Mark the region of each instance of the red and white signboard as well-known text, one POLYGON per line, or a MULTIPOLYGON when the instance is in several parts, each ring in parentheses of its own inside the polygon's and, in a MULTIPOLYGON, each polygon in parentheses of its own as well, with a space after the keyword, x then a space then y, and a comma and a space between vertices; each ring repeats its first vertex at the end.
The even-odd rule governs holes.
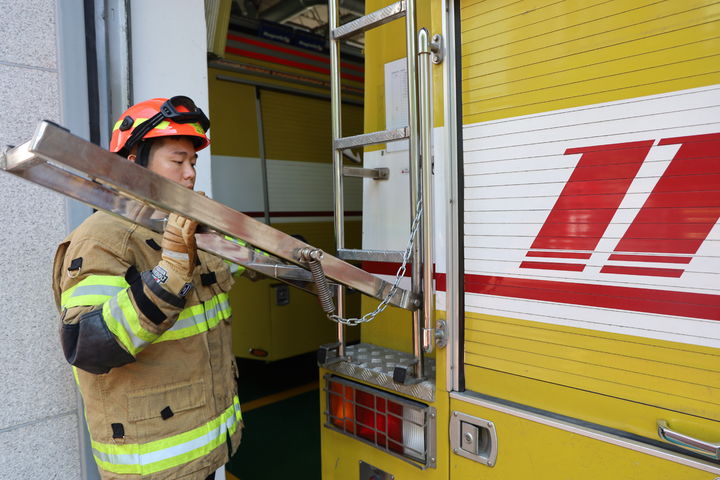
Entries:
POLYGON ((720 86, 714 86, 464 126, 465 236, 465 270, 466 310, 470 311, 716 347, 720 347, 720 95, 720 86))

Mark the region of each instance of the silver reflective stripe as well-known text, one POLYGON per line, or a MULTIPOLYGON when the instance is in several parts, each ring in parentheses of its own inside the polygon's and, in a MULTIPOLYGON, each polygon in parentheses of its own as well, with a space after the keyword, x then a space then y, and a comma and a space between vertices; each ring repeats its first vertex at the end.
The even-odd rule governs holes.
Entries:
POLYGON ((138 453, 132 454, 110 454, 99 451, 93 447, 93 454, 101 461, 116 465, 137 465, 141 466, 146 465, 176 457, 206 446, 210 444, 217 439, 226 435, 236 422, 236 413, 240 408, 235 402, 233 408, 225 422, 221 422, 217 427, 196 438, 174 446, 159 450, 142 454, 138 453))
POLYGON ((125 315, 118 303, 117 296, 114 296, 109 300, 108 305, 111 314, 125 330, 137 351, 146 347, 149 343, 137 337, 129 324, 125 315))
POLYGON ((75 289, 70 296, 70 298, 87 295, 104 295, 109 297, 115 295, 126 287, 103 285, 82 285, 75 288, 75 289))
POLYGON ((188 254, 186 253, 177 252, 170 250, 165 249, 162 251, 162 255, 172 258, 177 259, 184 260, 188 260, 189 258, 188 254))
POLYGON ((212 318, 222 310, 230 308, 229 301, 222 301, 212 308, 204 311, 192 316, 177 321, 168 331, 175 331, 201 324, 207 323, 207 319, 212 318))
POLYGON ((236 264, 231 262, 227 262, 229 269, 231 273, 232 274, 236 273, 240 270, 240 266, 236 264))

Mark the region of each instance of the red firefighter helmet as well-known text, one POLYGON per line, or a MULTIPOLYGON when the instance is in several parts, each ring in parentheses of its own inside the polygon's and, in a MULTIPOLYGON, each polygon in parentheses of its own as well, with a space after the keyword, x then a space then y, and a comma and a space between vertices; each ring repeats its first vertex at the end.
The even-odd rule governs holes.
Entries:
POLYGON ((187 136, 192 137, 196 152, 208 146, 210 142, 205 133, 210 127, 210 122, 206 115, 194 103, 189 97, 181 96, 176 96, 169 99, 157 98, 141 102, 129 108, 114 125, 109 150, 127 156, 135 145, 145 139, 169 136, 187 136))

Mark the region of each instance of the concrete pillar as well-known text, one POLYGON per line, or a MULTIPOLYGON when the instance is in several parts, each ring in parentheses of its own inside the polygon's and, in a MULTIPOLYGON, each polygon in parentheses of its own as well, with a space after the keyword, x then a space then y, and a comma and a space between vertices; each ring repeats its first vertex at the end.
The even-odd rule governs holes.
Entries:
MULTIPOLYGON (((67 233, 66 201, 64 197, 0 172, 0 377, 2 384, 0 391, 0 479, 48 478, 74 480, 81 478, 78 411, 72 374, 62 355, 58 338, 59 322, 51 291, 51 272, 54 249, 67 233)), ((56 0, 0 0, 1 19, 0 28, 0 144, 18 144, 29 139, 38 121, 45 118, 62 123, 58 61, 56 0)))

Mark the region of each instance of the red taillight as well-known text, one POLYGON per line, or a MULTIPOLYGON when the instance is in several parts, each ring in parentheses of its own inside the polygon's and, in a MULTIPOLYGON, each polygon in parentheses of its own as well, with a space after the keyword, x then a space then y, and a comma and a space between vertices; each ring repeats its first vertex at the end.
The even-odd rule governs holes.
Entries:
POLYGON ((418 461, 427 461, 426 436, 428 412, 431 408, 427 406, 378 389, 371 388, 358 383, 336 377, 328 377, 327 385, 328 403, 328 425, 345 433, 362 439, 384 450, 418 461))
POLYGON ((402 421, 403 415, 403 407, 396 403, 368 392, 355 390, 356 414, 358 428, 357 435, 370 441, 379 446, 386 447, 398 453, 403 453, 402 421))
POLYGON ((351 434, 355 434, 355 417, 353 397, 354 391, 352 387, 335 382, 329 382, 330 393, 329 398, 329 407, 331 414, 330 418, 333 424, 337 427, 351 434))

